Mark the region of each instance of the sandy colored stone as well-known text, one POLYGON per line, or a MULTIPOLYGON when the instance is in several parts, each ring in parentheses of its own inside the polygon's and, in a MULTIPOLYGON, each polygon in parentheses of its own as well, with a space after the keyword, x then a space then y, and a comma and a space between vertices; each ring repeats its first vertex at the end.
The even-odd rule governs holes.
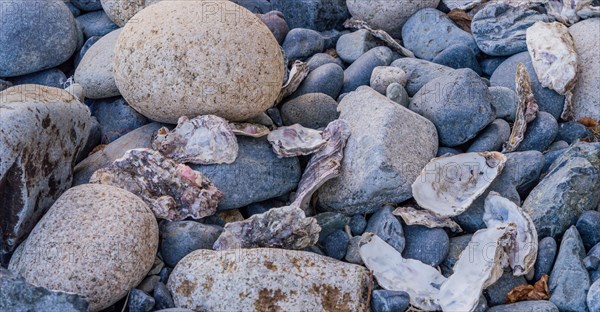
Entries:
POLYGON ((112 186, 92 184, 87 184, 71 188, 61 196, 39 222, 11 260, 9 269, 22 275, 27 282, 53 290, 76 293, 87 297, 91 311, 98 311, 108 307, 126 295, 129 290, 140 283, 152 267, 158 244, 158 226, 156 220, 148 207, 141 199, 129 192, 112 186))
POLYGON ((161 0, 101 0, 102 7, 105 12, 112 21, 120 27, 122 27, 137 13, 146 7, 161 0))
POLYGON ((573 38, 578 56, 579 65, 577 75, 577 83, 573 91, 572 103, 575 120, 586 117, 600 119, 600 87, 600 59, 599 55, 600 47, 600 18, 594 18, 582 21, 570 27, 569 32, 573 38))
POLYGON ((176 306, 198 311, 367 311, 368 272, 364 267, 345 263, 309 252, 278 249, 260 248, 258 249, 239 249, 218 252, 209 250, 198 250, 188 255, 179 262, 171 274, 167 285, 172 294, 176 306))
POLYGON ((86 98, 96 99, 112 97, 120 94, 115 82, 113 74, 113 63, 112 59, 114 52, 114 48, 119 35, 122 29, 117 29, 104 36, 89 48, 76 69, 74 76, 75 81, 81 85, 84 90, 84 94, 86 98))
POLYGON ((271 106, 279 95, 285 72, 282 53, 278 43, 265 25, 251 12, 231 2, 223 0, 202 0, 198 1, 166 1, 157 3, 136 14, 136 23, 127 23, 117 42, 113 59, 116 85, 129 104, 148 118, 161 122, 174 123, 182 116, 194 117, 207 114, 217 115, 231 121, 242 121, 259 115, 271 106), (218 13, 210 13, 208 7, 216 9, 218 13))

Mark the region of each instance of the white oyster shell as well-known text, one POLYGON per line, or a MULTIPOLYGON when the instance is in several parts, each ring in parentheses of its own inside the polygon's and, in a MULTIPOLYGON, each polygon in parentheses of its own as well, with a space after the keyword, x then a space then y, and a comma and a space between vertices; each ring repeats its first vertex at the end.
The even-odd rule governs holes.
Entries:
POLYGON ((425 226, 429 228, 445 227, 450 229, 454 232, 462 232, 462 228, 455 222, 451 218, 439 216, 428 210, 423 209, 419 210, 412 207, 398 207, 392 212, 396 216, 400 216, 407 225, 420 225, 425 226))
POLYGON ((262 136, 267 136, 270 132, 269 128, 263 125, 252 123, 229 123, 229 127, 235 135, 246 136, 257 138, 264 137, 262 136))
POLYGON ((480 153, 466 153, 447 157, 433 158, 425 167, 412 185, 413 195, 420 207, 427 209, 439 216, 450 217, 463 213, 479 195, 481 195, 501 172, 506 162, 506 156, 497 152, 484 152, 480 153))
POLYGON ((537 117, 537 113, 539 109, 532 90, 530 78, 527 70, 524 64, 520 63, 517 66, 517 70, 515 79, 516 87, 516 91, 518 99, 515 122, 514 122, 509 139, 503 146, 502 152, 506 153, 515 151, 523 140, 528 123, 532 121, 537 117))
POLYGON ((298 124, 293 124, 295 125, 282 127, 270 132, 267 138, 271 144, 275 153, 281 158, 286 157, 293 157, 312 154, 319 150, 326 142, 323 138, 320 131, 312 129, 306 128, 298 124))

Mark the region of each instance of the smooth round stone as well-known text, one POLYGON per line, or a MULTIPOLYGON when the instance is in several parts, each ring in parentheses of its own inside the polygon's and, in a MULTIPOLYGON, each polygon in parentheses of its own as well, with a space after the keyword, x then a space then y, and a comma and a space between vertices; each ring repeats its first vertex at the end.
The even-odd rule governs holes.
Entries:
POLYGON ((161 0, 100 0, 102 8, 111 20, 120 27, 122 27, 137 13, 146 7, 161 0))
POLYGON ((448 236, 444 230, 440 228, 429 228, 419 225, 409 225, 404 227, 404 235, 406 242, 406 244, 402 254, 405 258, 415 259, 427 264, 435 267, 441 264, 448 255, 450 246, 450 241, 448 236))
POLYGON ((117 187, 98 184, 85 184, 67 190, 53 205, 38 223, 10 262, 9 269, 22 275, 28 282, 46 288, 79 294, 87 297, 91 311, 98 311, 108 307, 124 297, 128 291, 140 283, 153 266, 154 260, 158 245, 158 227, 154 215, 145 203, 135 195, 117 187), (42 256, 45 261, 39 261, 42 256))
POLYGON ((348 235, 344 231, 340 230, 336 230, 325 239, 324 246, 324 250, 326 255, 339 260, 343 259, 346 253, 348 247, 349 241, 348 235))
POLYGON ((75 18, 76 17, 80 15, 81 15, 81 10, 73 4, 71 3, 73 2, 66 2, 65 4, 69 9, 75 18))
POLYGON ((352 235, 357 236, 359 236, 363 234, 367 225, 367 222, 364 216, 360 214, 356 214, 351 217, 349 225, 352 235))
POLYGON ((75 68, 77 68, 83 57, 87 52, 91 46, 97 42, 98 40, 102 38, 103 37, 98 36, 94 36, 87 39, 79 51, 75 56, 74 62, 75 68))
POLYGON ((94 11, 102 9, 101 1, 99 0, 71 0, 71 3, 78 8, 84 11, 94 11))
POLYGON ((449 156, 455 155, 463 153, 461 150, 455 148, 445 147, 439 147, 436 157, 449 156))
POLYGON ((496 119, 478 135, 469 148, 466 152, 476 152, 495 151, 499 151, 502 149, 502 145, 509 139, 511 132, 511 128, 509 124, 505 120, 501 119, 496 119))
POLYGON ((393 83, 397 83, 402 86, 406 85, 407 79, 407 75, 401 68, 389 66, 379 66, 374 68, 371 76, 370 83, 371 88, 385 96, 388 86, 393 83))
POLYGON ((545 300, 536 300, 534 301, 523 301, 511 304, 504 304, 496 306, 490 308, 487 312, 519 312, 523 311, 536 312, 560 312, 556 305, 549 301, 545 300))
POLYGON ((53 68, 38 72, 16 77, 10 79, 13 85, 19 85, 28 84, 41 85, 63 89, 65 83, 67 79, 65 75, 62 71, 57 68, 53 68))
POLYGON ((536 119, 529 123, 523 139, 516 151, 521 151, 536 150, 542 152, 555 140, 558 132, 558 124, 555 118, 550 114, 542 111, 537 114, 536 119))
POLYGON ((564 148, 564 149, 549 151, 544 154, 545 164, 542 171, 544 173, 546 173, 554 161, 560 157, 567 149, 568 148, 564 148))
POLYGON ((296 60, 303 60, 317 53, 323 52, 325 43, 323 37, 317 32, 311 29, 296 28, 289 31, 282 45, 284 51, 285 51, 288 61, 292 62, 296 60))
MULTIPOLYGON (((300 1, 280 0, 261 0, 264 4, 266 10, 271 10, 275 9, 283 12, 287 22, 291 29, 296 28, 304 28, 313 29, 319 31, 324 31, 334 29, 342 29, 344 21, 350 18, 346 4, 346 0, 304 0, 300 1)), ((239 3, 254 3, 259 2, 258 0, 234 0, 239 3)))
POLYGON ((391 65, 403 69, 407 75, 408 79, 405 87, 407 92, 410 96, 414 96, 423 86, 433 79, 448 75, 454 71, 454 69, 446 66, 414 58, 401 58, 394 61, 391 65))
POLYGON ((561 140, 560 141, 556 141, 554 142, 548 147, 546 152, 550 152, 560 150, 565 149, 569 147, 569 143, 561 140))
POLYGON ((344 75, 344 86, 341 93, 348 93, 355 90, 360 86, 369 85, 372 73, 375 68, 379 66, 388 66, 392 61, 393 53, 388 47, 377 47, 370 50, 364 54, 345 70, 344 75))
POLYGON ((74 78, 83 88, 85 93, 86 98, 97 99, 112 97, 120 95, 119 90, 117 87, 113 73, 113 58, 115 46, 122 29, 117 29, 102 37, 95 43, 90 43, 92 44, 84 54, 78 66, 75 71, 74 78))
POLYGON ((517 105, 518 100, 515 91, 509 88, 496 86, 491 86, 489 90, 492 97, 492 105, 495 109, 497 118, 501 118, 512 122, 515 120, 517 105))
POLYGON ((409 18, 418 11, 425 8, 436 8, 441 0, 398 1, 380 0, 369 1, 359 0, 348 0, 346 3, 353 18, 366 21, 371 27, 384 30, 394 38, 400 38, 402 34, 402 27, 409 18))
POLYGON ((290 100, 299 96, 311 93, 322 93, 327 95, 334 99, 338 97, 343 86, 344 80, 344 70, 339 65, 332 63, 328 63, 317 68, 309 73, 309 74, 294 93, 289 98, 290 100))
POLYGON ((77 48, 78 36, 75 19, 62 0, 49 0, 42 2, 35 0, 3 2, 2 7, 3 14, 0 20, 0 77, 14 77, 28 74, 60 65, 68 60, 77 48))
POLYGON ((410 99, 409 98, 408 94, 405 89, 401 84, 397 83, 391 83, 387 88, 385 93, 388 98, 393 101, 403 106, 404 107, 408 107, 410 99))
POLYGON ((164 263, 173 268, 185 256, 195 250, 200 249, 211 249, 214 243, 222 232, 223 228, 212 225, 207 225, 194 221, 176 221, 172 222, 164 220, 160 225, 160 250, 164 263))
POLYGON ((331 49, 335 49, 337 44, 337 42, 343 35, 351 33, 351 31, 347 30, 339 31, 335 29, 332 29, 328 30, 319 32, 324 39, 324 49, 326 50, 331 49))
POLYGON ((527 284, 525 277, 521 276, 513 276, 512 272, 505 272, 495 283, 490 286, 485 290, 487 302, 489 306, 501 305, 505 303, 508 293, 514 288, 520 285, 527 284))
POLYGON ((283 43, 289 31, 289 28, 284 18, 283 13, 276 11, 271 11, 265 14, 259 14, 257 15, 261 20, 269 29, 275 37, 279 44, 283 43))
POLYGON ((119 28, 118 26, 111 21, 104 11, 101 10, 93 12, 87 13, 76 18, 77 21, 81 27, 86 39, 95 36, 103 36, 119 28))
POLYGON ((600 212, 592 210, 583 212, 579 218, 576 224, 577 229, 579 232, 584 245, 586 249, 589 249, 600 242, 600 212))
POLYGON ((148 119, 144 116, 140 114, 127 104, 127 102, 121 97, 93 101, 90 106, 90 110, 99 123, 101 135, 101 144, 108 144, 116 140, 126 134, 148 123, 148 119))
POLYGON ((564 105, 564 96, 561 95, 550 89, 543 87, 539 81, 533 67, 529 53, 525 51, 512 56, 503 62, 494 72, 490 79, 491 86, 500 86, 509 88, 515 91, 516 86, 515 81, 517 65, 520 63, 524 64, 528 72, 530 78, 532 90, 533 92, 540 110, 550 113, 556 119, 560 118, 564 105))
POLYGON ((549 275, 552 270, 553 265, 557 254, 558 249, 556 241, 551 237, 545 237, 539 241, 538 248, 538 253, 536 261, 534 267, 534 272, 535 272, 533 280, 537 281, 545 274, 549 275))
POLYGON ((374 290, 372 294, 371 310, 374 312, 381 312, 404 311, 407 309, 410 304, 409 295, 405 292, 401 291, 383 290, 374 290))
POLYGON ((456 44, 448 47, 438 54, 433 58, 432 62, 450 67, 455 69, 466 68, 470 68, 481 76, 482 72, 480 65, 477 60, 476 55, 471 48, 465 45, 461 44, 456 44))
POLYGON ((600 280, 593 283, 590 288, 587 295, 587 305, 589 310, 592 311, 600 311, 600 280))
POLYGON ((392 214, 393 208, 392 206, 387 205, 378 210, 369 218, 365 232, 374 233, 399 252, 403 251, 406 243, 402 225, 398 219, 392 214))
POLYGON ((600 49, 600 18, 591 18, 577 23, 570 27, 569 31, 574 40, 578 61, 577 82, 573 91, 572 103, 576 119, 587 117, 595 118, 596 120, 600 120, 600 74, 598 70, 600 67, 600 57, 597 56, 600 49))
POLYGON ((360 246, 361 236, 355 236, 351 238, 350 239, 344 260, 349 263, 358 264, 358 265, 362 265, 364 264, 360 255, 360 246))
POLYGON ((449 18, 444 13, 432 8, 427 8, 419 11, 410 17, 404 25, 402 29, 402 38, 405 47, 414 53, 416 57, 429 61, 431 61, 440 53, 449 47, 458 44, 464 45, 470 48, 474 54, 478 54, 479 50, 471 34, 461 29, 449 18))
POLYGON ((344 66, 344 65, 341 59, 339 58, 335 58, 332 56, 328 54, 324 53, 318 53, 309 58, 307 62, 310 71, 313 71, 318 68, 326 64, 333 63, 339 65, 343 70, 344 66))
POLYGON ((164 283, 158 282, 155 286, 153 291, 153 295, 155 302, 154 309, 163 309, 174 308, 175 306, 173 299, 169 291, 164 283))
POLYGON ((284 125, 288 125, 299 124, 305 127, 315 129, 326 127, 329 123, 338 118, 339 114, 337 110, 337 102, 328 95, 320 93, 309 93, 293 99, 283 104, 281 111, 284 125))
POLYGON ((150 119, 173 124, 182 116, 193 117, 206 114, 213 114, 231 121, 242 121, 259 115, 272 106, 280 91, 285 72, 282 53, 277 42, 266 26, 251 12, 233 3, 225 1, 219 2, 223 10, 234 10, 243 17, 222 19, 220 14, 208 15, 203 12, 203 7, 192 1, 162 1, 148 7, 136 15, 136 23, 127 23, 117 41, 114 58, 115 81, 122 95, 132 107, 150 119), (204 16, 204 22, 198 22, 198 16, 204 16))
POLYGON ((559 123, 558 129, 557 140, 562 140, 570 144, 574 142, 579 139, 586 138, 590 137, 591 135, 590 131, 582 124, 578 122, 570 121, 569 122, 559 123))
POLYGON ((127 301, 128 307, 128 311, 133 312, 151 312, 155 304, 155 299, 142 290, 136 289, 132 289, 130 293, 127 301))
POLYGON ((343 214, 335 212, 324 212, 318 214, 314 217, 321 228, 321 232, 319 234, 319 243, 322 244, 324 243, 328 236, 337 230, 343 230, 345 226, 349 223, 349 218, 343 214))
POLYGON ((480 65, 484 74, 488 76, 491 76, 498 66, 508 58, 506 57, 497 57, 493 58, 487 58, 480 62, 480 65))
POLYGON ((341 36, 337 42, 336 47, 336 51, 341 59, 347 63, 352 63, 358 59, 362 55, 371 49, 377 46, 376 40, 370 33, 370 32, 364 29, 362 29, 357 31, 347 34, 341 36))

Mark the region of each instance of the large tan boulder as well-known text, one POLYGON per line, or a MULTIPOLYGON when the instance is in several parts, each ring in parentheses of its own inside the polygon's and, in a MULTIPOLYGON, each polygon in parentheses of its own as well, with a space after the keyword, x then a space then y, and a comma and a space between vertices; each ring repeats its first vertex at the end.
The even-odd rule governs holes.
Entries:
POLYGON ((103 9, 111 20, 120 27, 122 27, 137 13, 146 7, 161 0, 101 0, 102 7, 103 9))
POLYGON ((175 124, 180 116, 194 117, 199 115, 212 114, 233 121, 248 119, 259 115, 271 106, 278 96, 285 73, 282 53, 277 42, 267 27, 251 12, 227 0, 202 0, 198 1, 162 1, 148 7, 135 15, 135 21, 126 24, 117 42, 113 59, 116 85, 127 102, 139 112, 153 120, 175 124))
POLYGON ((600 18, 592 18, 577 23, 570 27, 569 31, 573 38, 578 56, 578 63, 577 82, 573 92, 573 96, 572 100, 575 117, 577 119, 588 117, 596 119, 600 119, 600 52, 600 18))

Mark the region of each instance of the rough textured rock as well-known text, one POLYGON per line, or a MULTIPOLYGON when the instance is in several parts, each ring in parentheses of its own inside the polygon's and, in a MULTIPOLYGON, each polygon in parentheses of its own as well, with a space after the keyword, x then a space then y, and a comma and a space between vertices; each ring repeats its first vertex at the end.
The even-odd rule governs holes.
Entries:
POLYGON ((574 41, 578 56, 578 62, 577 83, 573 91, 573 106, 575 119, 579 119, 585 117, 591 117, 596 119, 600 119, 600 90, 600 73, 597 68, 600 68, 600 59, 597 52, 600 51, 600 18, 594 18, 582 21, 570 27, 569 31, 574 41))
POLYGON ((26 240, 11 259, 9 269, 22 275, 30 283, 51 289, 75 293, 85 296, 89 301, 91 311, 101 310, 113 304, 126 295, 129 290, 141 282, 153 265, 158 245, 158 226, 152 212, 142 200, 127 191, 111 186, 87 184, 70 189, 61 196, 39 222, 26 240))
POLYGON ((63 63, 68 60, 77 48, 78 34, 75 19, 62 0, 49 0, 42 3, 36 0, 27 0, 23 1, 3 2, 3 17, 0 21, 0 71, 0 77, 10 77, 23 75, 54 67, 63 63))
POLYGON ((137 289, 132 289, 129 294, 127 302, 128 310, 130 312, 150 312, 155 304, 154 298, 145 292, 141 290, 137 289))
POLYGON ((600 143, 585 143, 581 142, 574 145, 558 158, 552 165, 546 175, 531 192, 523 204, 523 209, 533 218, 539 237, 550 236, 556 237, 563 233, 578 216, 585 211, 595 209, 600 201, 600 143))
POLYGON ((113 60, 114 48, 119 35, 122 29, 117 29, 104 36, 93 45, 82 58, 75 72, 74 77, 75 81, 83 87, 85 93, 85 97, 94 99, 105 98, 119 95, 119 91, 115 83, 113 75, 113 60))
POLYGON ((488 312, 511 312, 518 311, 541 312, 559 312, 559 309, 552 302, 543 300, 537 301, 524 301, 511 304, 501 305, 489 308, 488 312))
POLYGON ((340 213, 334 212, 324 212, 318 214, 314 217, 321 228, 319 236, 319 243, 322 244, 324 243, 326 238, 332 233, 337 230, 343 230, 345 226, 349 223, 350 218, 340 213))
POLYGON ((245 249, 226 252, 219 252, 203 250, 195 251, 180 261, 170 276, 167 286, 172 293, 176 306, 196 310, 208 310, 212 311, 231 310, 250 311, 278 310, 287 311, 295 310, 322 311, 362 311, 367 309, 367 291, 370 276, 364 267, 345 263, 309 252, 274 249, 245 249), (223 300, 223 298, 236 298, 236 300, 223 300))
POLYGON ((71 3, 78 8, 85 11, 93 11, 100 10, 101 8, 101 1, 99 0, 72 0, 71 3))
POLYGON ((388 86, 393 83, 398 83, 403 86, 405 86, 407 81, 407 77, 403 70, 399 68, 390 66, 380 66, 374 68, 370 80, 370 84, 371 88, 372 88, 380 93, 385 95, 387 90, 388 86))
POLYGON ((163 259, 168 266, 173 267, 185 256, 195 250, 200 249, 212 249, 213 244, 221 233, 223 229, 217 226, 204 224, 194 221, 177 221, 173 222, 167 221, 163 221, 160 225, 160 251, 163 259))
POLYGON ((512 272, 505 272, 496 282, 488 287, 485 291, 487 302, 491 306, 499 305, 505 303, 507 298, 507 294, 514 288, 520 285, 527 284, 525 277, 521 276, 513 276, 512 272))
POLYGON ((106 13, 111 20, 120 27, 123 27, 135 14, 143 9, 148 6, 161 0, 100 0, 102 8, 106 13))
POLYGON ((380 290, 373 290, 372 297, 371 308, 373 312, 382 312, 401 311, 405 311, 408 307, 410 303, 409 300, 409 295, 405 292, 400 291, 380 290))
POLYGON ((591 311, 600 311, 600 281, 595 281, 592 285, 589 290, 587 297, 587 301, 588 309, 591 311))
POLYGON ((326 127, 329 123, 338 118, 339 114, 337 110, 338 103, 334 99, 327 95, 322 93, 309 93, 293 99, 283 104, 281 108, 281 112, 284 125, 290 126, 296 123, 308 128, 315 129, 326 127))
POLYGON ((593 210, 589 211, 585 211, 580 217, 577 221, 576 226, 580 234, 585 248, 590 249, 591 248, 600 242, 600 212, 593 210))
POLYGON ((556 241, 551 237, 546 237, 541 239, 538 245, 538 254, 534 268, 535 273, 533 280, 537 281, 545 274, 550 275, 558 249, 556 241))
POLYGON ((258 116, 272 105, 279 94, 284 76, 283 56, 277 42, 267 27, 249 11, 231 2, 222 0, 213 3, 223 10, 235 10, 241 18, 222 19, 220 14, 205 14, 202 5, 187 1, 162 1, 148 7, 136 16, 136 23, 129 23, 124 27, 115 47, 114 62, 115 82, 121 93, 130 105, 150 119, 164 122, 175 123, 179 117, 185 115, 192 118, 198 115, 213 114, 235 122, 258 116), (198 23, 198 16, 202 16, 203 21, 198 23))
POLYGON ((436 78, 442 77, 454 72, 454 69, 446 66, 414 58, 400 58, 392 63, 391 65, 403 69, 407 76, 406 90, 410 96, 414 96, 422 87, 430 81, 436 78))
POLYGON ((321 187, 319 195, 319 204, 329 210, 339 211, 349 214, 372 212, 390 202, 402 202, 412 196, 411 184, 429 160, 436 155, 438 144, 437 133, 433 124, 424 118, 393 102, 369 87, 361 87, 355 92, 348 94, 337 107, 341 113, 340 118, 345 120, 350 124, 351 134, 344 151, 341 176, 329 181, 321 187))
MULTIPOLYGON (((335 28, 339 28, 344 21, 350 17, 345 0, 272 0, 267 5, 270 10, 277 10, 282 11, 290 28, 306 28, 321 31, 329 30, 335 28)), ((235 0, 239 2, 246 2, 249 0, 235 0)))
POLYGON ((76 158, 85 145, 91 126, 90 110, 69 93, 61 89, 35 85, 20 85, 6 90, 0 93, 0 201, 3 207, 0 211, 0 262, 6 262, 5 258, 27 235, 42 216, 59 196, 71 186, 73 168, 76 158))

